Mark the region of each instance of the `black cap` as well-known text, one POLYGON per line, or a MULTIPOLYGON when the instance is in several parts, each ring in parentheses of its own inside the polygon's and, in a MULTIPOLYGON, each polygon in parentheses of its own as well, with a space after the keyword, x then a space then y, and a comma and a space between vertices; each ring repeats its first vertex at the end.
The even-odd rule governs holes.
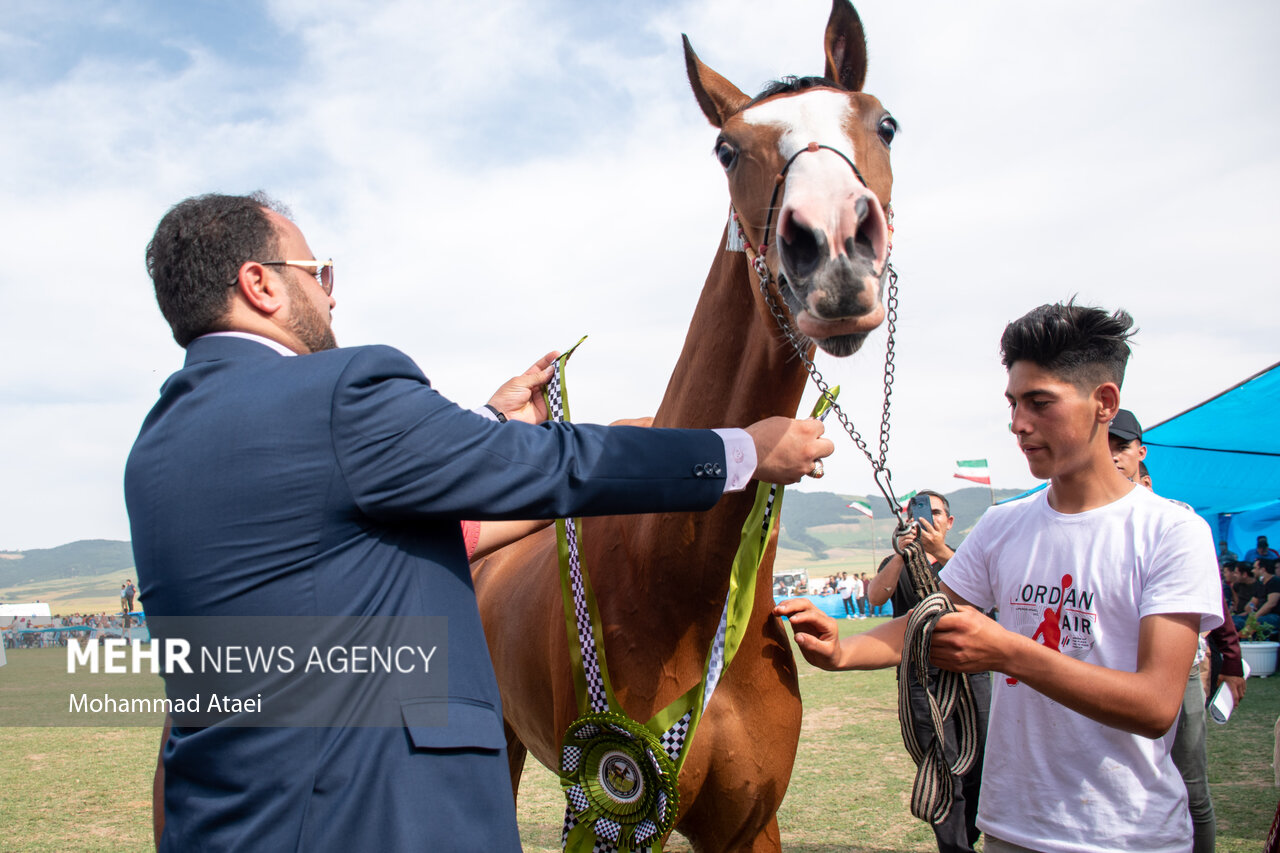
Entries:
POLYGON ((1108 433, 1126 441, 1137 439, 1141 444, 1142 438, 1142 429, 1137 419, 1130 410, 1120 409, 1110 424, 1108 433))

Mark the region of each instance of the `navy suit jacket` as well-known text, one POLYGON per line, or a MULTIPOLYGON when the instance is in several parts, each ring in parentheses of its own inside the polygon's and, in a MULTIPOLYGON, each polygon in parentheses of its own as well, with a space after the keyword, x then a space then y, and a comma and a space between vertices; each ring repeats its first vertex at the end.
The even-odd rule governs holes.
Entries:
POLYGON ((458 520, 533 518, 705 509, 723 493, 724 443, 711 431, 495 423, 442 398, 408 357, 389 347, 354 347, 288 358, 253 340, 218 336, 191 342, 184 367, 167 380, 128 457, 124 483, 140 590, 149 617, 333 616, 382 620, 403 627, 447 619, 447 699, 447 725, 430 725, 411 696, 399 696, 402 725, 374 727, 175 728, 164 750, 166 823, 162 851, 519 850, 499 696, 477 609, 458 520))

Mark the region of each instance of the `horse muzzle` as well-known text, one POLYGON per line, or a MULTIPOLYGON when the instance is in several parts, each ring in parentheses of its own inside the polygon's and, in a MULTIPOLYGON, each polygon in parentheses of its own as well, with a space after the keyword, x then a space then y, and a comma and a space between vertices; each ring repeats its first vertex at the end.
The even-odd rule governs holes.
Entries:
POLYGON ((875 196, 864 190, 845 205, 836 221, 822 221, 801 204, 784 204, 778 227, 778 263, 786 284, 783 291, 799 331, 833 354, 840 349, 845 355, 857 349, 865 335, 879 326, 885 317, 882 293, 888 258, 888 224, 875 196), (830 339, 855 336, 857 340, 826 343, 830 339))

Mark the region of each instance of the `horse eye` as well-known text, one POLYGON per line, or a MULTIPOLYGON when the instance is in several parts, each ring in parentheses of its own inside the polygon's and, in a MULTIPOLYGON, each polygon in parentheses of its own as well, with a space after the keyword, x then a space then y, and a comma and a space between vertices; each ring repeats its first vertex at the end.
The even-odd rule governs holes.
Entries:
POLYGON ((727 140, 721 139, 716 142, 715 154, 724 169, 728 170, 733 166, 737 158, 737 151, 727 140))
POLYGON ((877 130, 877 134, 886 147, 890 146, 898 130, 898 124, 891 116, 887 116, 881 120, 877 130))

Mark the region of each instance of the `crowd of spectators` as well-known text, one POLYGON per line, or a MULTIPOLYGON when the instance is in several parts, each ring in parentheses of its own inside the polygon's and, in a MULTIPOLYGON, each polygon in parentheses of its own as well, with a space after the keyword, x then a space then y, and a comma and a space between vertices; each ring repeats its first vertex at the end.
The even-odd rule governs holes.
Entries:
POLYGON ((51 617, 32 616, 15 618, 7 625, 0 625, 0 639, 5 649, 56 647, 65 647, 71 637, 100 641, 112 637, 123 637, 129 629, 145 625, 145 617, 139 613, 104 613, 86 614, 76 613, 65 616, 55 614, 51 617))
POLYGON ((1243 639, 1274 639, 1280 635, 1280 579, 1276 574, 1280 555, 1268 545, 1267 536, 1258 536, 1256 547, 1248 551, 1243 560, 1234 559, 1235 555, 1222 542, 1219 552, 1224 591, 1233 619, 1243 639))
MULTIPOLYGON (((867 573, 856 573, 851 576, 846 572, 840 572, 829 577, 816 594, 820 596, 840 595, 844 604, 845 616, 849 619, 891 615, 887 607, 871 605, 868 598, 870 579, 867 573)), ((807 595, 807 590, 796 589, 793 595, 807 595)), ((786 591, 780 592, 775 588, 775 594, 786 595, 786 591)))

